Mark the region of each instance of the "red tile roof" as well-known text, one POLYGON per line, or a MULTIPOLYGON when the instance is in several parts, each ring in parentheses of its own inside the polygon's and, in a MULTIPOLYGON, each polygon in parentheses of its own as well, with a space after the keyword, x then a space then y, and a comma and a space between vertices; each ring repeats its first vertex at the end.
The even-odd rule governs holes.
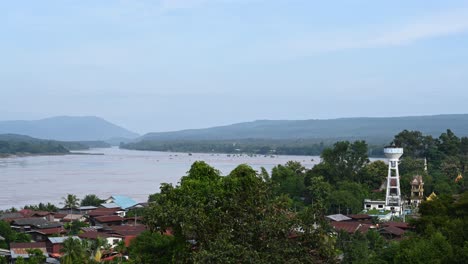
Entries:
POLYGON ((57 213, 55 213, 54 216, 54 218, 60 219, 64 218, 67 214, 57 213))
POLYGON ((146 226, 142 225, 131 226, 127 225, 122 225, 124 226, 115 226, 111 227, 110 233, 114 233, 119 234, 125 236, 134 235, 138 235, 144 231, 146 230, 146 226))
POLYGON ((30 254, 26 251, 29 249, 37 249, 41 250, 43 254, 47 254, 46 245, 46 243, 44 242, 36 242, 32 243, 11 243, 10 246, 10 252, 11 250, 12 254, 21 255, 26 255, 30 254))
POLYGON ((387 227, 396 227, 402 229, 406 229, 410 228, 409 224, 405 222, 385 222, 387 223, 383 223, 382 226, 387 227))
POLYGON ((19 211, 17 211, 25 217, 30 217, 32 215, 33 211, 29 209, 23 209, 19 211))
POLYGON ((358 231, 362 233, 366 233, 372 225, 364 223, 353 221, 348 221, 344 222, 331 222, 331 224, 338 232, 338 230, 342 230, 349 233, 354 233, 358 231))
POLYGON ((38 216, 42 217, 47 216, 53 214, 52 212, 42 211, 34 211, 29 215, 34 216, 38 216))
POLYGON ((116 235, 105 233, 94 231, 90 231, 78 235, 78 237, 85 239, 92 239, 94 240, 98 238, 98 237, 102 238, 113 237, 119 236, 120 235, 116 235))
POLYGON ((372 219, 372 216, 371 216, 367 214, 352 214, 347 216, 353 219, 357 220, 372 219))
POLYGON ((46 243, 44 242, 32 242, 30 243, 10 243, 10 249, 17 248, 23 248, 27 249, 34 248, 44 248, 46 247, 46 243))
POLYGON ((383 232, 391 234, 397 236, 402 236, 405 232, 404 230, 397 227, 392 226, 388 226, 381 229, 381 232, 383 232))
POLYGON ((116 215, 109 215, 107 216, 103 216, 95 217, 94 219, 99 222, 102 223, 115 222, 119 221, 123 221, 125 219, 121 217, 116 215))
POLYGON ((36 230, 32 230, 32 232, 37 232, 41 233, 45 235, 60 234, 64 233, 67 231, 62 227, 58 227, 54 228, 49 228, 36 230))
POLYGON ((116 212, 122 210, 119 208, 99 208, 94 210, 93 210, 88 213, 89 216, 103 216, 114 215, 116 212))

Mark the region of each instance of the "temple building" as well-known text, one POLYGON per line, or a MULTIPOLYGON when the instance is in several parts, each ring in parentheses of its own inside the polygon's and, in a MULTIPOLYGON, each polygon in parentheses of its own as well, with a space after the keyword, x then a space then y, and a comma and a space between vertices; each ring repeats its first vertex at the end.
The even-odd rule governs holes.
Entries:
POLYGON ((411 195, 410 199, 411 205, 419 206, 419 204, 423 201, 424 197, 424 184, 423 179, 421 175, 418 175, 414 176, 412 181, 411 182, 411 195))

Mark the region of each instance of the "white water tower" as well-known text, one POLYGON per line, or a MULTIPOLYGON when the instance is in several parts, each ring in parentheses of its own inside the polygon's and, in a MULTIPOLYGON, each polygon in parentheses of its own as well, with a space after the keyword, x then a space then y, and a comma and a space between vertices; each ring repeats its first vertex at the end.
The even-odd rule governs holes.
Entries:
POLYGON ((387 179, 386 198, 385 209, 390 210, 396 214, 401 215, 402 211, 402 207, 400 185, 400 180, 399 171, 398 167, 399 159, 403 154, 403 148, 393 146, 389 146, 384 148, 384 153, 388 160, 388 174, 387 179))

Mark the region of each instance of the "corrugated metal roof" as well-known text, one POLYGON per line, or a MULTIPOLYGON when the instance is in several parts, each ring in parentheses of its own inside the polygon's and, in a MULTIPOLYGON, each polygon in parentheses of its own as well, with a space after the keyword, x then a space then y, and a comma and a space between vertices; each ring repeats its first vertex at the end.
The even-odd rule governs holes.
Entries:
POLYGON ((397 227, 391 226, 386 227, 382 228, 380 232, 388 233, 397 236, 401 236, 406 232, 402 229, 397 227))
POLYGON ((65 233, 65 229, 62 227, 56 227, 56 228, 38 229, 32 230, 26 233, 32 233, 36 232, 41 234, 46 235, 58 234, 65 233))
POLYGON ((91 206, 82 206, 77 209, 82 210, 93 210, 98 208, 99 207, 91 206))
POLYGON ((115 203, 104 203, 100 205, 104 207, 105 208, 109 208, 107 209, 114 208, 120 208, 121 206, 115 203))
POLYGON ((110 200, 114 203, 120 206, 121 208, 126 209, 133 206, 137 204, 138 203, 131 198, 126 196, 120 195, 113 195, 107 200, 110 200))
POLYGON ((372 216, 371 216, 367 214, 352 214, 348 216, 351 217, 353 219, 372 219, 372 216))
POLYGON ((363 233, 367 232, 371 226, 370 224, 361 223, 357 222, 332 222, 331 224, 335 229, 336 230, 341 230, 350 233, 360 232, 363 233))
POLYGON ((90 216, 97 216, 112 215, 116 213, 116 212, 120 210, 120 208, 98 208, 98 209, 90 211, 88 214, 90 216))
POLYGON ((346 216, 342 214, 333 214, 335 215, 331 215, 325 216, 329 219, 333 221, 335 221, 339 222, 340 221, 344 221, 351 220, 351 218, 346 216))
MULTIPOLYGON (((56 244, 60 244, 62 243, 67 239, 71 237, 48 237, 48 239, 51 243, 56 244)), ((81 240, 78 236, 72 236, 71 238, 81 240)))
POLYGON ((38 226, 43 225, 48 223, 48 221, 43 218, 21 218, 13 221, 13 225, 26 226, 38 226))
POLYGON ((47 258, 48 254, 46 248, 46 244, 43 242, 35 242, 33 243, 11 243, 10 246, 10 253, 12 258, 15 259, 19 257, 27 258, 30 256, 27 252, 28 249, 40 249, 47 258))
POLYGON ((102 223, 115 222, 122 221, 125 219, 121 217, 116 215, 112 215, 110 216, 105 216, 95 217, 94 219, 99 222, 102 223))
POLYGON ((1 215, 0 216, 0 220, 12 219, 23 218, 25 217, 22 214, 18 213, 6 213, 1 215))

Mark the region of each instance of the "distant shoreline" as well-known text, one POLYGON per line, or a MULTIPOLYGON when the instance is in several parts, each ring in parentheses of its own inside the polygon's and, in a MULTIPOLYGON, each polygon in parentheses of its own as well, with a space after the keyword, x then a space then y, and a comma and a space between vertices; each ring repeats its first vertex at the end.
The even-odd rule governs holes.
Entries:
POLYGON ((104 153, 96 153, 78 152, 72 152, 68 153, 27 153, 7 154, 0 154, 0 158, 15 158, 28 157, 47 156, 56 156, 75 155, 104 155, 104 153))

